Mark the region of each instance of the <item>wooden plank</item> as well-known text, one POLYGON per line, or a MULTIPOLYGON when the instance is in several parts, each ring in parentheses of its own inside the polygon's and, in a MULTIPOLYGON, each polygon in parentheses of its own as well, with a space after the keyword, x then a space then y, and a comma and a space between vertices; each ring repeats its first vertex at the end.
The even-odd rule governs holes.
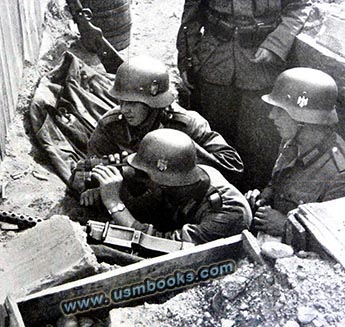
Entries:
POLYGON ((23 322, 22 316, 20 312, 17 304, 15 300, 10 296, 9 295, 6 299, 5 304, 6 309, 9 316, 9 323, 10 327, 25 327, 24 320, 23 322))
POLYGON ((7 310, 6 310, 4 305, 0 304, 0 327, 7 327, 7 321, 8 317, 7 310))
POLYGON ((43 29, 43 12, 47 4, 47 0, 33 0, 29 1, 23 0, 2 0, 0 6, 0 49, 1 53, 0 60, 0 157, 3 158, 5 146, 5 138, 7 133, 8 125, 14 116, 21 84, 24 64, 24 60, 29 60, 33 62, 37 59, 39 51, 39 47, 43 29))
POLYGON ((298 251, 302 250, 306 250, 307 245, 306 242, 306 231, 305 229, 300 222, 298 222, 295 216, 295 213, 291 214, 289 214, 288 217, 286 228, 286 235, 285 240, 287 244, 291 245, 294 249, 298 251))
MULTIPOLYGON (((118 301, 112 297, 112 291, 116 292, 121 289, 142 283, 146 283, 148 278, 152 281, 187 272, 196 272, 202 267, 219 264, 226 261, 229 263, 231 258, 235 255, 237 248, 241 246, 242 235, 237 235, 232 237, 221 239, 189 249, 179 251, 158 257, 146 260, 108 272, 86 278, 42 291, 17 300, 18 307, 23 317, 24 322, 30 322, 30 325, 41 325, 52 320, 58 319, 63 313, 63 308, 67 309, 66 301, 77 299, 81 301, 93 295, 102 293, 105 297, 105 302, 100 306, 110 308, 121 306, 124 302, 118 301)), ((158 293, 142 293, 139 299, 150 297, 158 293)), ((126 305, 134 301, 138 302, 138 297, 126 299, 126 305)), ((192 285, 192 283, 180 284, 178 288, 184 288, 192 285)), ((97 311, 100 307, 91 309, 97 311)))
POLYGON ((242 239, 243 247, 247 254, 256 262, 262 265, 265 265, 266 263, 264 259, 261 254, 261 249, 259 244, 253 234, 248 231, 249 230, 244 230, 242 233, 242 239))
POLYGON ((336 260, 345 268, 345 244, 344 240, 345 228, 345 219, 344 212, 345 198, 334 200, 322 203, 316 203, 299 206, 298 213, 298 218, 309 232, 322 247, 326 253, 333 257, 336 260))

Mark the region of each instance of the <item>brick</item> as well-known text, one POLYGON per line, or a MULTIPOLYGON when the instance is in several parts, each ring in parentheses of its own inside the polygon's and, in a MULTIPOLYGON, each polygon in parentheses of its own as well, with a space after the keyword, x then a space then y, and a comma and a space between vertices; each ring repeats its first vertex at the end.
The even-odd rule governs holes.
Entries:
POLYGON ((0 306, 4 303, 5 298, 8 293, 12 294, 14 298, 24 296, 51 286, 58 285, 73 280, 85 277, 96 273, 98 265, 96 258, 91 249, 86 242, 86 235, 79 224, 71 221, 67 216, 53 216, 48 220, 40 223, 35 227, 18 234, 17 237, 0 246, 0 306))

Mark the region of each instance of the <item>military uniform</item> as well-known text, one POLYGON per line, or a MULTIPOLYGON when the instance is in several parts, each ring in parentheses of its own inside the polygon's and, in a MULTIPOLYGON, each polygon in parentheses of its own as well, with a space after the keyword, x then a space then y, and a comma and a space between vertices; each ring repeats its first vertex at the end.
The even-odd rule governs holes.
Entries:
MULTIPOLYGON (((223 176, 216 170, 212 167, 204 165, 199 165, 203 173, 200 181, 197 185, 188 195, 187 200, 176 203, 172 203, 167 196, 162 195, 159 199, 159 205, 151 205, 152 201, 148 198, 143 201, 145 208, 141 207, 139 211, 141 216, 131 227, 140 230, 151 235, 162 237, 170 239, 191 242, 199 244, 240 233, 249 226, 252 218, 251 211, 245 198, 235 187, 225 180, 223 176), (153 217, 157 217, 155 221, 153 217)), ((129 210, 137 217, 134 212, 129 203, 129 210)), ((140 200, 136 199, 134 203, 138 204, 140 200)))
POLYGON ((306 0, 269 0, 244 0, 186 0, 183 13, 182 22, 177 41, 178 55, 178 65, 181 72, 188 70, 188 58, 191 57, 196 88, 194 95, 197 100, 195 110, 199 111, 210 123, 211 127, 218 131, 238 148, 248 172, 252 172, 247 179, 256 179, 255 185, 266 185, 279 147, 279 138, 273 125, 267 118, 267 105, 262 103, 260 98, 273 84, 276 78, 285 68, 285 63, 296 36, 301 29, 309 13, 309 6, 306 0), (259 47, 269 50, 281 59, 275 63, 255 63, 251 61, 259 47))
POLYGON ((333 133, 325 138, 324 141, 313 148, 307 153, 302 156, 298 156, 298 147, 291 141, 287 142, 282 148, 272 173, 272 179, 268 187, 263 191, 262 196, 273 208, 284 214, 295 208, 300 204, 314 202, 321 202, 343 197, 345 196, 345 142, 338 134, 333 133))
POLYGON ((100 120, 88 143, 88 151, 89 155, 101 156, 106 154, 117 153, 124 151, 131 153, 136 152, 139 144, 143 137, 150 131, 160 128, 172 128, 184 132, 192 138, 199 147, 197 145, 197 150, 199 162, 213 166, 219 170, 226 176, 230 178, 237 178, 243 172, 243 165, 240 157, 234 148, 227 144, 223 137, 216 132, 212 131, 207 121, 196 112, 185 110, 176 103, 173 104, 164 110, 153 109, 152 113, 148 119, 141 125, 137 127, 130 126, 123 117, 119 109, 112 110, 103 116, 100 120), (210 155, 208 156, 203 155, 204 150, 210 155))

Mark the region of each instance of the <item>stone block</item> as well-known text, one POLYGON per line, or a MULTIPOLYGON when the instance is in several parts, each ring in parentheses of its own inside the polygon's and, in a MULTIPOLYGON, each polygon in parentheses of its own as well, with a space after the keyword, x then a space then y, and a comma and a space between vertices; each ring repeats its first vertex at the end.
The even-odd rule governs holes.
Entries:
POLYGON ((53 216, 48 220, 40 223, 35 227, 18 234, 15 238, 0 246, 0 305, 3 304, 7 294, 11 294, 14 298, 24 296, 51 286, 58 285, 73 280, 82 278, 96 273, 98 265, 96 258, 91 249, 86 242, 86 235, 79 224, 71 221, 67 216, 53 216))

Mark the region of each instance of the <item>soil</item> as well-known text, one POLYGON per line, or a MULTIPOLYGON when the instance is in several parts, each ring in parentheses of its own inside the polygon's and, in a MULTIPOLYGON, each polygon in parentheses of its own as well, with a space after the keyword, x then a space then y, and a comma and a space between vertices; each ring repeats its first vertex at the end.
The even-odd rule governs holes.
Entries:
MULTIPOLYGON (((245 260, 239 263, 238 271, 233 275, 198 286, 181 293, 162 304, 148 304, 135 308, 123 308, 126 319, 121 326, 213 326, 217 327, 248 326, 345 326, 345 272, 339 265, 313 257, 299 258, 295 256, 291 258, 278 260, 275 266, 267 267, 257 266, 245 260), (241 291, 235 297, 229 296, 229 289, 245 280, 241 291), (306 317, 313 317, 311 323, 306 324, 306 317)), ((98 58, 79 46, 76 28, 71 22, 70 15, 64 6, 64 0, 50 0, 45 20, 45 28, 40 59, 35 63, 26 63, 21 92, 19 97, 17 112, 9 129, 6 147, 6 157, 1 164, 0 183, 7 183, 5 199, 1 201, 1 209, 46 218, 56 214, 68 215, 73 219, 85 219, 93 215, 91 211, 80 207, 77 200, 68 194, 66 186, 55 173, 44 152, 36 143, 32 133, 29 117, 29 106, 40 77, 57 65, 64 51, 71 51, 91 65, 102 71, 98 58), (37 172, 48 180, 41 180, 34 176, 33 171, 37 172), (25 172, 21 178, 15 179, 13 173, 25 172)), ((175 42, 183 7, 184 0, 133 0, 131 5, 133 22, 131 44, 129 48, 121 52, 125 56, 148 54, 160 59, 170 68, 172 86, 179 88, 180 81, 176 67, 176 55, 175 42)), ((14 237, 18 233, 1 230, 0 241, 6 241, 14 237)))

